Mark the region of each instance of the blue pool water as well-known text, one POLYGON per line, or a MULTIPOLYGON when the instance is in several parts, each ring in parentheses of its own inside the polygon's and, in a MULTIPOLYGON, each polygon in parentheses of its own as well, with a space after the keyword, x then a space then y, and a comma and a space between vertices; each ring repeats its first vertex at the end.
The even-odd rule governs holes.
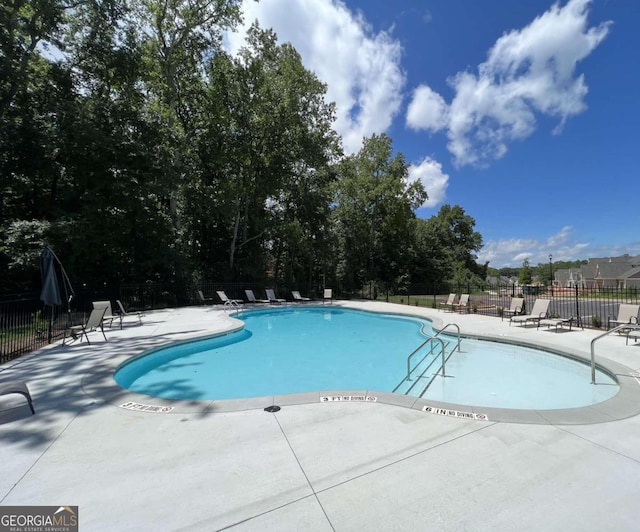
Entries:
POLYGON ((115 379, 120 386, 147 395, 172 399, 231 399, 323 390, 369 390, 406 392, 410 384, 417 382, 410 394, 426 398, 459 404, 492 407, 534 409, 568 408, 595 404, 611 397, 619 391, 616 382, 603 372, 598 374, 596 386, 590 384, 590 367, 573 360, 553 354, 518 346, 463 338, 460 352, 451 353, 455 340, 448 336, 446 377, 439 376, 440 361, 439 350, 431 354, 427 351, 416 356, 412 382, 403 382, 407 371, 407 358, 433 331, 430 321, 426 320, 330 307, 289 307, 244 312, 240 318, 245 322, 245 330, 221 337, 191 342, 159 349, 125 364, 116 372, 115 379))

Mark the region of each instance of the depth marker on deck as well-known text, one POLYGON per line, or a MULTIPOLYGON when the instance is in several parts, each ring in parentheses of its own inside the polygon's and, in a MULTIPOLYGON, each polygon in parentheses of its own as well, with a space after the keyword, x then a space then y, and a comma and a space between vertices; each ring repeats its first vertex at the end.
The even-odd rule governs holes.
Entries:
POLYGON ((167 413, 172 411, 175 407, 149 405, 132 402, 128 402, 120 405, 119 406, 126 409, 137 411, 149 412, 156 413, 167 413))
POLYGON ((442 408, 435 407, 429 406, 423 406, 422 411, 438 415, 468 419, 478 420, 483 421, 489 421, 488 415, 479 413, 464 412, 442 408))
POLYGON ((377 397, 373 396, 360 395, 356 396, 320 396, 320 402, 347 402, 351 401, 368 402, 377 402, 377 397))

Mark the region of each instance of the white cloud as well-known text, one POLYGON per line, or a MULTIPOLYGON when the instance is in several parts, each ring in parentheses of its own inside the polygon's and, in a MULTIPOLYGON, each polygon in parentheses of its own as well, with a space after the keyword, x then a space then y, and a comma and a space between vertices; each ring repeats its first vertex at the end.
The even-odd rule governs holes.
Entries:
POLYGON ((363 137, 386 131, 399 111, 401 105, 405 76, 400 67, 402 49, 399 43, 386 32, 373 33, 363 17, 350 12, 340 0, 263 0, 259 2, 244 0, 243 5, 245 24, 238 32, 226 34, 225 47, 235 53, 243 44, 246 30, 256 19, 265 28, 273 28, 281 42, 290 42, 300 53, 305 67, 313 71, 328 86, 327 99, 336 103, 337 115, 334 127, 343 138, 344 149, 348 154, 360 150, 363 137))
POLYGON ((546 245, 550 248, 554 248, 565 245, 571 236, 572 228, 571 226, 564 226, 560 232, 547 238, 546 245))
POLYGON ((455 94, 446 114, 442 107, 444 99, 423 85, 416 90, 407 115, 407 123, 412 127, 431 129, 437 122, 431 115, 448 116, 447 130, 449 150, 453 155, 457 165, 483 165, 504 155, 510 142, 528 137, 536 129, 536 113, 558 118, 559 122, 553 133, 558 133, 569 117, 583 112, 586 108, 584 100, 588 90, 583 75, 575 75, 576 64, 590 54, 608 34, 611 23, 606 22, 594 27, 588 27, 587 18, 591 0, 570 0, 563 8, 557 3, 523 29, 510 31, 499 38, 489 52, 487 61, 478 66, 478 75, 467 72, 460 72, 449 80, 455 94), (429 95, 426 101, 438 110, 420 114, 415 110, 425 108, 425 94, 429 95))
POLYGON ((630 242, 622 244, 607 244, 592 242, 581 242, 571 226, 566 226, 554 234, 542 239, 522 239, 514 238, 510 239, 492 240, 486 243, 478 254, 478 263, 483 263, 489 261, 491 267, 497 268, 506 267, 521 267, 524 259, 529 259, 531 265, 548 264, 548 256, 551 252, 553 262, 583 260, 594 257, 613 257, 628 254, 633 256, 640 254, 640 242, 630 242))
POLYGON ((429 157, 425 157, 419 164, 410 166, 408 172, 410 182, 421 181, 429 197, 421 207, 434 207, 440 203, 445 199, 448 185, 449 176, 443 172, 441 164, 429 157))
POLYGON ((448 106, 443 98, 429 87, 424 84, 415 89, 413 96, 407 111, 406 122, 409 127, 416 130, 422 129, 434 131, 440 130, 446 127, 448 123, 448 106))
POLYGON ((549 252, 553 257, 553 261, 571 261, 579 259, 585 259, 591 256, 596 256, 593 252, 596 248, 592 244, 576 241, 572 226, 565 226, 559 232, 544 239, 521 239, 515 238, 511 239, 493 240, 486 243, 478 254, 478 262, 483 263, 488 261, 492 267, 520 267, 524 259, 528 258, 532 266, 542 263, 547 263, 549 252))

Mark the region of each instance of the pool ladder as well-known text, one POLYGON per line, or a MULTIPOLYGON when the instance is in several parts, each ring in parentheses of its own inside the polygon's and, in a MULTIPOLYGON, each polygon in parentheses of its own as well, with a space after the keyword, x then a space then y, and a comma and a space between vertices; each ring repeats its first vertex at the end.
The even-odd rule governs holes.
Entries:
MULTIPOLYGON (((395 392, 400 388, 403 383, 412 381, 411 374, 413 370, 419 366, 428 357, 433 354, 436 342, 440 344, 441 362, 441 366, 440 370, 443 377, 446 377, 445 363, 446 361, 446 350, 445 341, 438 336, 450 327, 455 327, 457 330, 457 340, 456 345, 451 351, 452 354, 456 349, 460 351, 461 338, 460 337, 460 327, 455 323, 449 323, 435 334, 429 337, 407 357, 407 375, 396 387, 393 391, 395 392), (414 367, 412 370, 411 366, 411 361, 414 356, 423 350, 428 344, 431 344, 430 349, 414 367)), ((419 376, 418 379, 422 378, 426 372, 431 366, 433 362, 428 365, 419 376)), ((414 387, 416 383, 413 383, 405 393, 406 396, 414 387)), ((432 378, 420 395, 422 396, 433 380, 432 378)))
POLYGON ((240 305, 237 301, 233 300, 228 300, 224 302, 223 306, 223 310, 227 310, 239 312, 242 312, 242 309, 240 305))

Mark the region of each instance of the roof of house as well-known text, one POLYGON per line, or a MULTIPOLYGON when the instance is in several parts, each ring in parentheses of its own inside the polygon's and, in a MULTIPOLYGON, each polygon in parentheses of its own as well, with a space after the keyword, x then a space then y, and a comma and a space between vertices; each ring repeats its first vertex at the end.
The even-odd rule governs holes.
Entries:
POLYGON ((594 279, 596 275, 596 264, 594 263, 592 264, 582 265, 580 269, 583 276, 583 278, 590 279, 594 279))
POLYGON ((623 255, 615 257, 591 258, 588 259, 588 265, 594 264, 615 263, 630 263, 634 266, 640 266, 640 255, 634 256, 628 254, 623 255))
POLYGON ((622 275, 621 274, 621 278, 626 279, 635 278, 639 278, 640 280, 640 266, 631 269, 626 272, 622 275))
POLYGON ((594 278, 605 279, 619 279, 627 272, 632 269, 629 263, 619 262, 606 262, 604 263, 597 263, 594 278))

